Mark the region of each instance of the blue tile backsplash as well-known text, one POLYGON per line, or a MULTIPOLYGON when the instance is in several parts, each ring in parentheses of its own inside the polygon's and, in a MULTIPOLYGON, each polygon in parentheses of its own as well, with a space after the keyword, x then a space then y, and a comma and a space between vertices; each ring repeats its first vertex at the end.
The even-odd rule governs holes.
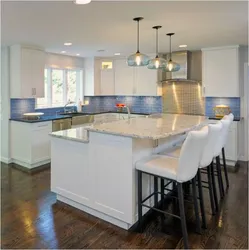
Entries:
POLYGON ((217 97, 206 97, 205 106, 205 114, 210 117, 215 117, 215 115, 213 109, 216 105, 222 105, 220 104, 227 105, 230 107, 230 108, 235 117, 236 118, 240 118, 240 98, 236 97, 221 98, 217 97))
POLYGON ((23 113, 34 112, 35 108, 35 99, 33 98, 28 98, 24 99, 18 98, 12 98, 10 102, 11 116, 11 118, 19 118, 21 117, 23 113))
MULTIPOLYGON (((94 112, 115 111, 118 109, 114 106, 118 103, 123 103, 130 107, 131 112, 138 113, 163 113, 162 102, 162 96, 86 96, 84 101, 89 101, 89 105, 83 106, 81 111, 88 113, 94 112)), ((62 107, 57 108, 35 109, 35 99, 33 98, 21 99, 17 98, 13 98, 10 102, 11 106, 11 118, 18 118, 22 117, 22 114, 28 112, 42 112, 48 116, 52 115, 56 115, 56 112, 63 112, 64 108, 62 107)), ((206 97, 205 106, 205 114, 210 117, 214 117, 215 115, 213 109, 216 105, 222 104, 230 106, 232 112, 235 116, 235 118, 240 118, 240 98, 234 97, 225 98, 211 97, 206 97)))
MULTIPOLYGON (((114 106, 118 103, 123 103, 130 107, 131 112, 138 113, 162 113, 162 100, 161 96, 86 96, 84 101, 89 101, 89 105, 83 106, 82 111, 87 113, 94 112, 115 111, 118 109, 114 106)), ((23 99, 18 99, 14 98, 16 99, 11 99, 11 118, 18 118, 22 117, 22 114, 28 112, 43 112, 47 116, 56 115, 57 112, 63 112, 64 108, 63 107, 53 108, 45 108, 35 109, 35 98, 23 99)))
POLYGON ((89 101, 89 105, 83 106, 83 112, 93 112, 112 111, 116 111, 117 109, 115 105, 118 103, 123 103, 130 107, 131 111, 131 112, 138 113, 161 113, 162 111, 162 97, 160 96, 95 96, 91 97, 87 96, 89 97, 85 97, 85 101, 89 101))

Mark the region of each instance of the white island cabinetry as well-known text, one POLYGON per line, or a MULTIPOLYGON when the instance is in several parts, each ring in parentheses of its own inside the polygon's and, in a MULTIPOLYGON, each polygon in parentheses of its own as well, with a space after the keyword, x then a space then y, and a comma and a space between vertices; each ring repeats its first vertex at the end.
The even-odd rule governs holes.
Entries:
MULTIPOLYGON (((125 229, 128 229, 137 222, 137 186, 135 165, 138 160, 173 146, 178 140, 182 141, 185 133, 202 125, 207 122, 206 117, 179 115, 155 115, 148 117, 141 117, 105 123, 98 123, 75 129, 55 132, 51 134, 51 190, 57 194, 57 199, 118 226, 125 229)), ((153 188, 153 178, 143 175, 143 197, 150 194, 150 192, 153 188)), ((147 202, 148 205, 154 205, 154 199, 150 198, 147 202)), ((149 210, 144 207, 142 212, 145 213, 149 210)))

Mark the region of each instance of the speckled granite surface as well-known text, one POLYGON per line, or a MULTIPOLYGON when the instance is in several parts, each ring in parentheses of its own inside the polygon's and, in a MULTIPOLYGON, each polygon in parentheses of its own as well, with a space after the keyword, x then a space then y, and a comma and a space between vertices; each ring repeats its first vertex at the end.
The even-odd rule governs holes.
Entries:
POLYGON ((169 137, 169 136, 181 134, 197 128, 202 125, 208 124, 208 117, 202 116, 183 115, 173 114, 158 114, 147 117, 138 118, 127 120, 121 120, 109 123, 95 124, 90 125, 92 126, 85 128, 89 131, 104 133, 129 137, 138 138, 146 138, 155 140, 158 139, 169 137))
POLYGON ((91 124, 86 124, 82 127, 65 130, 63 130, 55 132, 50 133, 51 136, 68 140, 76 141, 86 143, 90 142, 89 141, 88 132, 86 129, 86 127, 91 126, 91 124))

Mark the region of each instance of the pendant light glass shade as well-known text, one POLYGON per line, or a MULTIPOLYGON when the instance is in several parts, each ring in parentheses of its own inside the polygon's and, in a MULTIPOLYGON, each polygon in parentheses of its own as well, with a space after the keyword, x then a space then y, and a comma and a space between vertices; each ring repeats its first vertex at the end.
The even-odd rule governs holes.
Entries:
POLYGON ((168 61, 166 66, 163 70, 166 72, 175 72, 180 70, 180 65, 175 62, 172 61, 172 57, 171 44, 171 39, 172 35, 176 34, 174 33, 169 33, 166 35, 170 37, 170 59, 168 61))
POLYGON ((167 66, 167 62, 166 60, 162 58, 157 57, 155 58, 150 60, 148 65, 147 68, 150 69, 161 69, 166 67, 167 66))
POLYGON ((175 62, 174 63, 171 59, 165 64, 167 64, 165 68, 164 67, 164 71, 169 72, 175 72, 180 70, 180 65, 175 62))
POLYGON ((127 58, 127 62, 128 66, 147 66, 149 63, 149 57, 147 55, 140 53, 139 48, 139 23, 142 19, 143 21, 143 17, 139 17, 132 19, 137 22, 137 51, 136 53, 131 55, 127 58))
POLYGON ((148 65, 147 68, 150 69, 156 69, 154 70, 165 68, 167 64, 167 61, 165 59, 161 58, 159 58, 158 53, 158 29, 162 28, 162 26, 154 26, 153 29, 156 29, 156 56, 155 58, 150 60, 148 65))

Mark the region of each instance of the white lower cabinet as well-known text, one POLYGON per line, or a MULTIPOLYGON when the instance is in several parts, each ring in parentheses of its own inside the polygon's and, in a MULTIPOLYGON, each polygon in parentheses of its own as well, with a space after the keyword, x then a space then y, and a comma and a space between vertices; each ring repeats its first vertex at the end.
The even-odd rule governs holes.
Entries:
POLYGON ((233 122, 232 125, 229 130, 228 135, 228 136, 225 148, 225 154, 226 160, 228 160, 230 164, 228 165, 231 165, 230 161, 234 163, 235 164, 238 160, 239 156, 238 155, 238 122, 233 122))
POLYGON ((15 121, 11 121, 11 154, 12 162, 22 166, 30 169, 50 162, 51 157, 50 156, 50 139, 49 135, 52 131, 52 121, 32 123, 21 122, 15 121))

